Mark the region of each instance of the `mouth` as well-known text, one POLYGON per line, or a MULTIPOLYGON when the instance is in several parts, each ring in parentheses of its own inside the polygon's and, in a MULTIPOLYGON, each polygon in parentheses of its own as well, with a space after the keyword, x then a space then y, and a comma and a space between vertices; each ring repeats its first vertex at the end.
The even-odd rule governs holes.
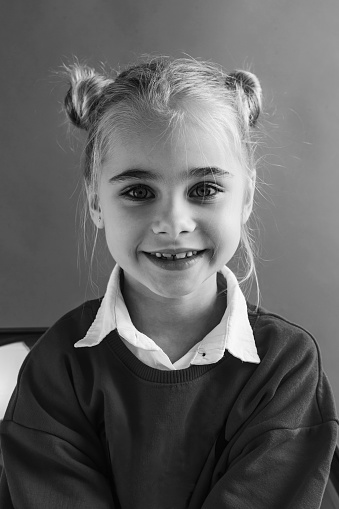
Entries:
POLYGON ((173 254, 174 253, 159 252, 155 252, 147 253, 151 256, 155 256, 157 258, 165 260, 179 260, 187 258, 190 258, 197 255, 197 254, 203 252, 201 251, 191 250, 193 251, 186 251, 180 252, 173 254))
POLYGON ((163 269, 170 270, 183 270, 188 269, 193 266, 201 260, 207 250, 184 250, 177 253, 164 251, 162 252, 144 252, 144 255, 155 265, 163 269))

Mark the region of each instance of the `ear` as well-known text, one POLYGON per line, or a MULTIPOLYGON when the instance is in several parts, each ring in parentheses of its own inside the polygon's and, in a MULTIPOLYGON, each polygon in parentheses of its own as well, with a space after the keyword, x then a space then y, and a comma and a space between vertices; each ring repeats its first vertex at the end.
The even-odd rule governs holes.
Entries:
POLYGON ((98 229, 104 228, 104 220, 97 193, 96 193, 92 191, 86 190, 90 214, 93 222, 98 229))
POLYGON ((246 224, 251 214, 253 208, 253 204, 255 188, 256 178, 256 174, 254 173, 248 180, 247 184, 247 188, 245 191, 245 197, 243 206, 242 217, 242 224, 246 224))

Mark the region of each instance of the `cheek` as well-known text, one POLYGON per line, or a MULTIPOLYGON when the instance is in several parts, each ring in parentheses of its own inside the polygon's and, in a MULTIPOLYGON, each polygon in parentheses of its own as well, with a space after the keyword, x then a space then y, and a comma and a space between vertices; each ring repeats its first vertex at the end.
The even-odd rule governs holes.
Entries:
POLYGON ((134 257, 138 247, 144 235, 145 230, 142 225, 140 219, 132 217, 128 214, 119 212, 114 217, 112 216, 105 220, 105 234, 108 247, 111 254, 115 259, 121 257, 126 260, 134 257))
POLYGON ((228 220, 221 223, 218 229, 218 242, 226 248, 232 248, 237 246, 240 240, 241 234, 241 224, 238 216, 236 221, 228 220))
POLYGON ((105 223, 105 234, 107 243, 110 248, 116 250, 120 251, 124 250, 132 243, 133 239, 133 234, 131 228, 126 226, 123 222, 113 222, 115 223, 110 222, 109 224, 105 223))
POLYGON ((221 205, 217 207, 214 212, 210 218, 210 223, 216 226, 218 230, 223 231, 225 234, 238 231, 241 227, 243 206, 242 197, 243 197, 241 193, 233 193, 228 195, 221 205))
POLYGON ((238 200, 232 200, 226 204, 228 205, 222 207, 218 210, 215 211, 214 217, 212 216, 209 223, 208 228, 209 233, 215 246, 222 250, 235 250, 240 242, 242 223, 242 207, 238 200))

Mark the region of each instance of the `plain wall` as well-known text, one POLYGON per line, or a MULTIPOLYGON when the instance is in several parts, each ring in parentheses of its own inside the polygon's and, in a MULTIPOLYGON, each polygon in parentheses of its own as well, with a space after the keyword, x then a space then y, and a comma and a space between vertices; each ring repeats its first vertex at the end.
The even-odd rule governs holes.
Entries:
POLYGON ((79 226, 75 219, 78 206, 81 175, 79 168, 81 145, 70 141, 61 111, 61 105, 66 88, 52 72, 75 56, 95 66, 103 62, 115 67, 131 62, 142 53, 160 53, 180 57, 184 52, 193 56, 216 61, 229 70, 249 66, 260 77, 265 95, 266 114, 263 118, 268 135, 264 139, 262 154, 266 154, 259 175, 267 183, 262 186, 264 197, 258 194, 257 212, 261 221, 262 260, 258 264, 263 306, 306 327, 315 335, 321 348, 324 365, 334 389, 339 408, 339 357, 337 320, 339 313, 338 223, 339 157, 338 127, 339 121, 338 2, 334 0, 284 0, 110 0, 6 1, 0 2, 1 100, 1 161, 0 214, 1 240, 0 327, 49 326, 63 314, 83 301, 103 294, 110 264, 106 263, 99 270, 94 263, 93 276, 99 286, 93 289, 89 283, 87 267, 78 251, 79 226))

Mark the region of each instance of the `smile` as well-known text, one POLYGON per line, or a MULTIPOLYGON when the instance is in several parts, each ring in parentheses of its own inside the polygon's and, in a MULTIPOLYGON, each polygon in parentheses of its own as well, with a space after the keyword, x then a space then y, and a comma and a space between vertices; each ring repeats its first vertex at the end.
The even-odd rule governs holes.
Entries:
POLYGON ((144 252, 144 254, 152 264, 163 270, 174 271, 180 271, 189 269, 193 267, 202 260, 205 256, 206 250, 189 250, 181 252, 175 253, 167 252, 144 252))
POLYGON ((197 255, 198 251, 186 251, 188 252, 175 253, 177 254, 166 253, 154 252, 148 253, 152 256, 156 256, 155 257, 167 260, 177 260, 187 258, 189 258, 195 255, 197 255))

